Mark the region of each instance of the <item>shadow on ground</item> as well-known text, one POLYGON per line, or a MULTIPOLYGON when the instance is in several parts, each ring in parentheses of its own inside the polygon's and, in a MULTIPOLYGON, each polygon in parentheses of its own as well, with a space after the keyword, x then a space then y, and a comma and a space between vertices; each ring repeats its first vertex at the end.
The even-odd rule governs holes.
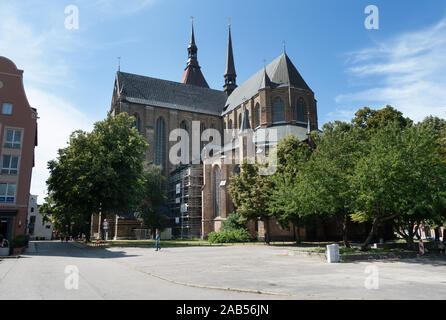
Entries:
POLYGON ((42 256, 57 257, 89 258, 98 258, 107 259, 135 257, 139 255, 130 255, 123 251, 111 251, 105 248, 95 248, 85 247, 84 245, 74 242, 46 241, 31 241, 28 247, 22 257, 42 256))

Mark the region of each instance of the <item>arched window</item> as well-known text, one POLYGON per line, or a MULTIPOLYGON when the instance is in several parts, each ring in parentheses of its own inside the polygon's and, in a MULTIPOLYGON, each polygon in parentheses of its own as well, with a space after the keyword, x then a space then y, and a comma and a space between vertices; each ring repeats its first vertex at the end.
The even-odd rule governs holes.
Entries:
POLYGON ((160 165, 165 166, 166 158, 166 141, 165 124, 164 120, 162 118, 158 118, 156 122, 156 142, 155 159, 155 163, 156 165, 160 165))
POLYGON ((201 141, 203 133, 206 129, 206 126, 204 122, 201 122, 200 127, 200 155, 206 143, 206 141, 202 141, 202 139, 201 141))
POLYGON ((296 109, 296 113, 297 121, 304 122, 305 122, 305 103, 302 97, 297 100, 296 109))
POLYGON ((240 112, 238 119, 238 128, 241 129, 242 121, 242 115, 240 112))
POLYGON ((233 127, 233 123, 231 118, 229 121, 228 129, 232 129, 233 127))
POLYGON ((136 128, 139 133, 140 131, 140 118, 138 114, 136 113, 132 116, 136 119, 135 120, 132 126, 136 128))
POLYGON ((259 126, 260 126, 260 106, 258 102, 255 106, 254 110, 253 119, 254 120, 253 127, 256 128, 259 126))
POLYGON ((278 123, 276 122, 281 122, 285 121, 284 104, 280 98, 277 98, 274 103, 273 106, 273 122, 278 123))
POLYGON ((240 171, 240 166, 238 165, 237 164, 234 168, 233 173, 235 174, 239 174, 241 170, 240 171))
POLYGON ((218 166, 217 165, 214 169, 214 217, 219 217, 220 215, 220 188, 221 178, 221 174, 220 170, 218 166))
POLYGON ((187 124, 185 120, 183 120, 180 124, 180 128, 185 130, 188 131, 188 129, 187 124))

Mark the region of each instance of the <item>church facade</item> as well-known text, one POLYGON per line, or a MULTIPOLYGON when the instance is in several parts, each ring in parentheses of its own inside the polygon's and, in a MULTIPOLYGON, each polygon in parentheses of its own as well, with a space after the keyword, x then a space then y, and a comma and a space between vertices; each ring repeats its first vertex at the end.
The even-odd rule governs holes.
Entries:
MULTIPOLYGON (((230 26, 229 33, 223 90, 210 89, 198 62, 194 30, 192 25, 191 39, 188 48, 188 60, 181 83, 117 71, 110 110, 113 115, 124 111, 136 118, 135 125, 141 135, 145 137, 149 145, 145 160, 149 164, 161 165, 168 180, 168 214, 171 218, 172 233, 174 237, 204 238, 211 232, 219 230, 223 221, 235 210, 228 189, 232 175, 239 172, 237 161, 227 163, 227 153, 235 160, 241 158, 244 141, 240 133, 248 131, 255 133, 263 130, 274 129, 276 134, 275 139, 264 141, 256 140, 255 147, 264 149, 276 145, 280 139, 290 134, 298 136, 302 141, 307 139, 308 130, 318 130, 317 103, 315 96, 285 52, 255 73, 241 85, 237 85, 237 76, 234 60, 230 26), (192 128, 199 123, 200 133, 211 128, 220 132, 222 137, 229 131, 230 139, 221 143, 221 151, 208 154, 193 164, 173 164, 169 159, 169 151, 178 142, 169 140, 169 136, 172 131, 179 128, 183 129, 192 137, 192 128)), ((130 228, 138 228, 138 224, 130 219, 116 218, 111 228, 116 239, 132 237, 130 228)), ((294 237, 294 230, 281 230, 276 223, 270 227, 272 238, 290 239, 294 237)), ((263 222, 249 224, 251 232, 259 238, 263 237, 263 222)), ((205 147, 206 143, 201 143, 200 152, 205 147)), ((100 228, 96 220, 94 228, 100 228)), ((188 140, 192 150, 192 139, 188 140)), ((193 160, 191 154, 187 160, 193 160)))

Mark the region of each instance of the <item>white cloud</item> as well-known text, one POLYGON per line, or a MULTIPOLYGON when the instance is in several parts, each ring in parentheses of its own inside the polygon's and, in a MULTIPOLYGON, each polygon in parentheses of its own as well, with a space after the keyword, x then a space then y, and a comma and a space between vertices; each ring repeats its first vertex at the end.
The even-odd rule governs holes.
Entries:
POLYGON ((406 33, 378 44, 372 47, 355 52, 349 54, 348 64, 350 68, 346 71, 355 78, 355 87, 366 86, 366 88, 338 95, 335 100, 338 105, 340 112, 351 113, 351 117, 357 108, 367 105, 371 107, 379 108, 389 104, 395 107, 414 120, 419 121, 430 114, 445 118, 446 105, 446 18, 431 27, 415 32, 406 33))
POLYGON ((29 88, 26 93, 28 99, 33 107, 37 108, 39 117, 38 122, 38 146, 35 151, 36 155, 31 187, 31 193, 39 195, 39 203, 43 201, 46 188, 45 182, 49 176, 47 168, 47 161, 57 158, 57 150, 66 146, 70 135, 74 130, 79 129, 89 131, 92 129, 92 121, 67 102, 49 93, 39 90, 33 88, 29 88))

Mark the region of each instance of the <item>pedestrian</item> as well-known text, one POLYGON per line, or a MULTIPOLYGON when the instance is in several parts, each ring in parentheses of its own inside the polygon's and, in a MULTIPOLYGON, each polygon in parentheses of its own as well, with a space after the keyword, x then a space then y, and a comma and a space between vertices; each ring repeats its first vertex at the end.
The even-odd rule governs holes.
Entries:
POLYGON ((157 228, 156 233, 156 251, 157 251, 161 250, 160 243, 160 234, 157 228))

